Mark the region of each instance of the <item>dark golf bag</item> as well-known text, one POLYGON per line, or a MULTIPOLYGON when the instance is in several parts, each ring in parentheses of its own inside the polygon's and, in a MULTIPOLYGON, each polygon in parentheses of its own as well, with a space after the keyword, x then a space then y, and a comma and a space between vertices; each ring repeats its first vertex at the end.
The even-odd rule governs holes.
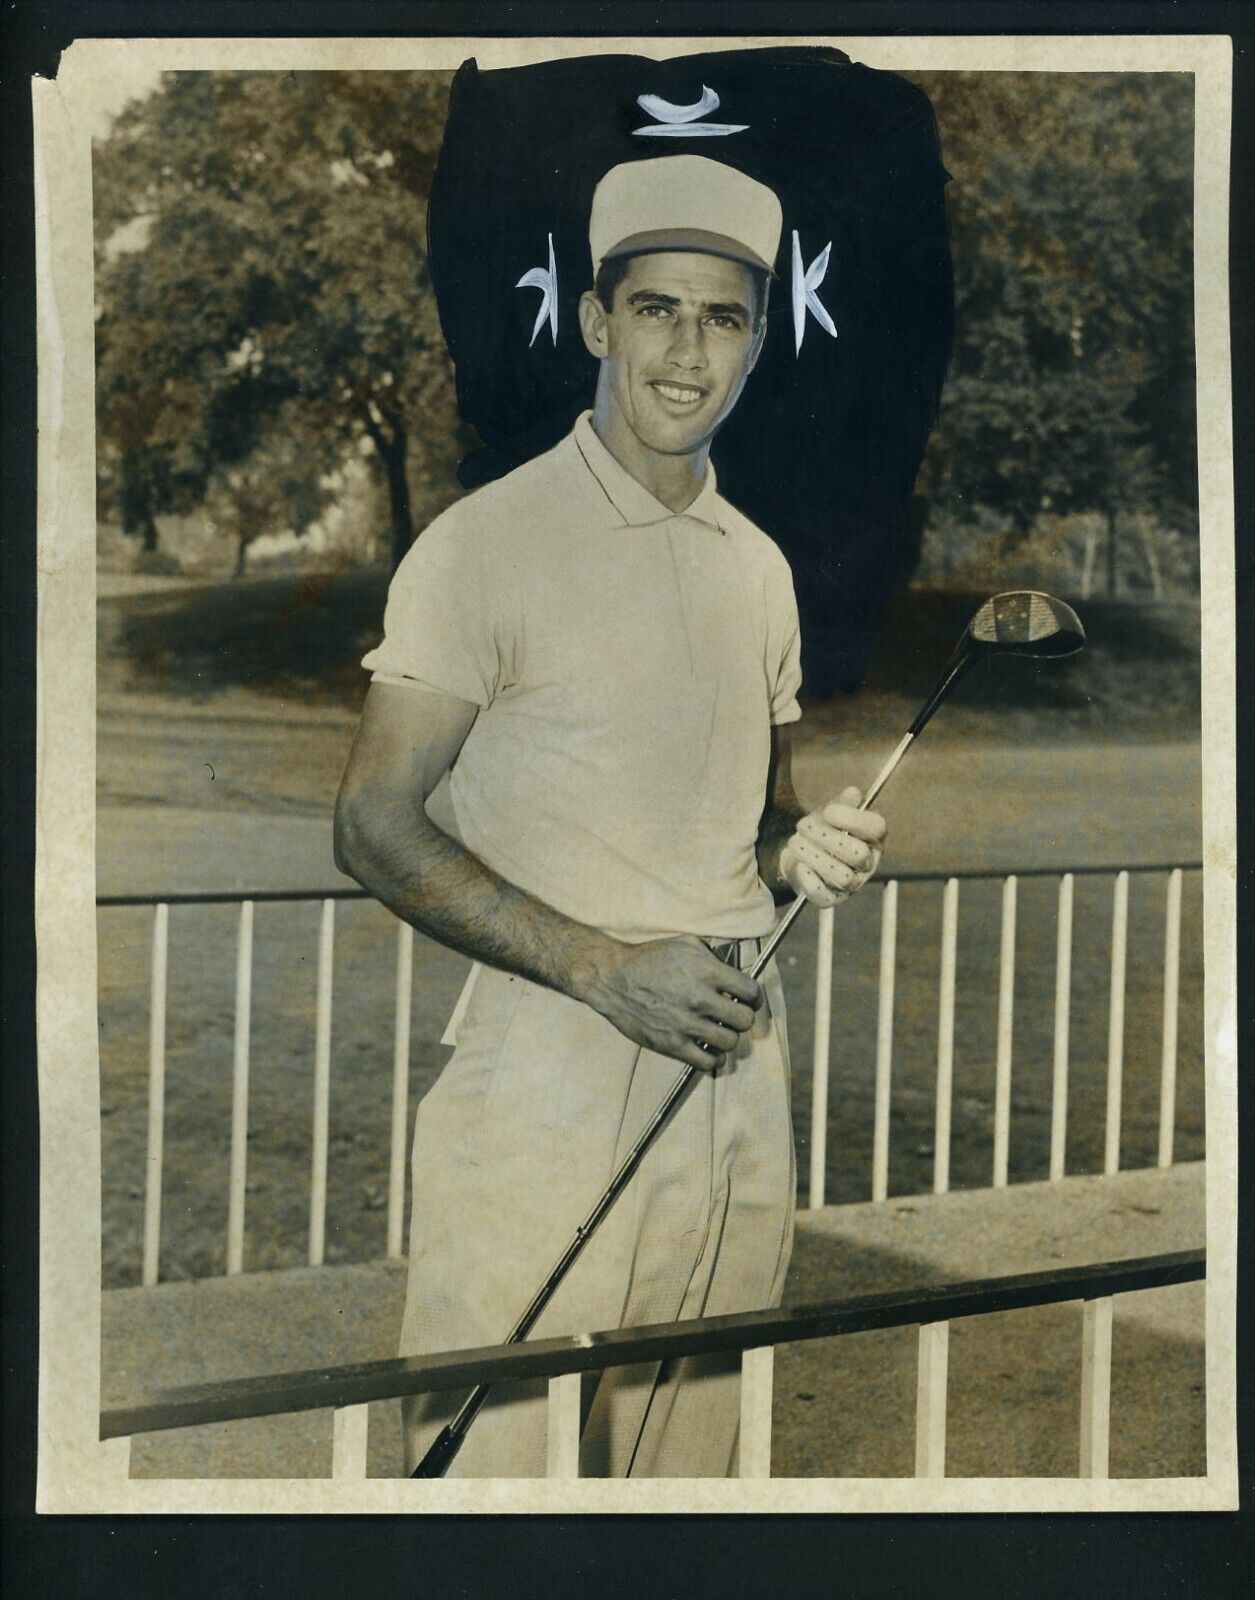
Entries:
POLYGON ((784 221, 764 354, 712 451, 722 492, 775 539, 792 562, 802 618, 808 691, 821 696, 861 682, 885 601, 918 555, 911 491, 937 408, 952 337, 953 291, 941 161, 931 107, 923 92, 900 77, 859 66, 836 50, 787 47, 721 52, 654 61, 634 56, 594 56, 484 72, 468 60, 456 76, 429 208, 430 260, 442 326, 456 367, 459 410, 484 443, 459 469, 468 488, 490 480, 555 444, 592 400, 596 369, 579 336, 576 303, 593 278, 586 230, 594 186, 619 162, 683 153, 701 154, 737 167, 779 194, 784 221), (549 274, 551 238, 556 321, 538 317, 549 274))

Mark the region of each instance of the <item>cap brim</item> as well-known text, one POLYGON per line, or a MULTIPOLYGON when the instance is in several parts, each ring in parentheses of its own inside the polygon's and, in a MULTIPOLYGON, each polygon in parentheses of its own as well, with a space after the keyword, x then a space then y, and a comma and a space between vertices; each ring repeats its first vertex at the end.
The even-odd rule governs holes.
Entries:
POLYGON ((732 260, 774 277, 774 268, 743 243, 730 237, 702 230, 664 229, 632 235, 620 241, 606 251, 601 258, 601 263, 634 255, 670 252, 691 252, 708 254, 732 260))

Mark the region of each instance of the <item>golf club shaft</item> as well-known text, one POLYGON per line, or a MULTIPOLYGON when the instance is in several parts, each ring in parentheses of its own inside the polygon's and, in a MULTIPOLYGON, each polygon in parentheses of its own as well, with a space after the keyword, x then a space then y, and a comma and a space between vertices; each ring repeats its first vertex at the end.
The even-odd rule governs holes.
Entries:
MULTIPOLYGON (((526 1338, 596 1228, 635 1174, 650 1147, 695 1079, 710 1068, 690 1064, 681 1072, 599 1198, 576 1231, 563 1254, 503 1342, 510 1345, 526 1338)), ((488 1395, 490 1386, 482 1383, 472 1390, 450 1423, 440 1433, 411 1476, 425 1478, 443 1476, 488 1395)), ((750 977, 759 978, 807 902, 805 896, 797 896, 782 917, 747 972, 750 977)), ((904 736, 863 797, 858 810, 869 809, 914 740, 913 733, 904 736)))
MULTIPOLYGON (((563 1254, 503 1342, 508 1345, 524 1340, 596 1228, 634 1175, 659 1132, 696 1077, 709 1069, 692 1065, 686 1067, 673 1084, 607 1186, 576 1231, 563 1254)), ((467 1431, 488 1396, 490 1386, 482 1383, 473 1389, 450 1423, 440 1433, 411 1477, 441 1477, 455 1456, 467 1431)))

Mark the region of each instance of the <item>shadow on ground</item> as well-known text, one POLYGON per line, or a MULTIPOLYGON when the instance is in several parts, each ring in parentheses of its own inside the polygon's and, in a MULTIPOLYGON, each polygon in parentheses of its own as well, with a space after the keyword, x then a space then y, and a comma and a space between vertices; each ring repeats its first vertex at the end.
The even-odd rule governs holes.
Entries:
MULTIPOLYGON (((906 1201, 802 1212, 785 1300, 796 1306, 873 1293, 908 1291, 968 1278, 1195 1247, 1202 1241, 1202 1165, 906 1201)), ((105 1406, 126 1403, 155 1388, 392 1357, 404 1299, 404 1264, 378 1261, 357 1266, 289 1270, 109 1292, 103 1297, 102 1383, 105 1406)), ((949 1477, 1076 1477, 1079 1460, 1081 1306, 1069 1303, 961 1320, 951 1325, 946 1469, 949 1477)), ((777 1348, 772 1471, 776 1477, 909 1477, 913 1474, 917 1330, 904 1327, 777 1348)), ((1200 1475, 1206 1470, 1202 1285, 1194 1283, 1118 1298, 1114 1314, 1110 1475, 1145 1478, 1200 1475)), ((331 1416, 321 1411, 148 1435, 133 1442, 130 1473, 138 1477, 326 1477, 330 1468, 331 1416)), ((385 1401, 370 1407, 369 1475, 400 1475, 399 1407, 385 1401)))
MULTIPOLYGON (((1196 706, 1198 689, 1199 626, 1196 606, 1093 599, 1075 602, 1087 632, 1087 651, 1068 667, 1007 657, 995 671, 978 673, 965 683, 964 700, 973 707, 1060 709, 1085 705, 1097 690, 1119 687, 1141 708, 1161 714, 1167 702, 1196 706), (1151 682, 1124 677, 1125 669, 1155 663, 1159 670, 1151 682)), ((872 690, 893 689, 922 700, 984 596, 978 592, 909 590, 895 598, 886 617, 865 687, 872 690)))
MULTIPOLYGON (((356 707, 366 691, 359 660, 380 637, 388 575, 382 570, 351 569, 170 588, 103 599, 98 607, 101 687, 203 699, 237 688, 356 707)), ((968 679, 960 697, 968 721, 1019 713, 1051 713, 1073 733, 1077 724, 1096 734, 1157 738, 1196 736, 1199 722, 1199 616, 1196 602, 1156 603, 1091 600, 1080 605, 1090 642, 1085 653, 1061 663, 1009 659, 968 679)), ((822 726, 830 717, 848 722, 852 712, 875 714, 885 700, 918 706, 984 595, 960 591, 907 590, 891 603, 864 689, 814 708, 822 726)), ((948 712, 945 724, 961 729, 948 712)))
POLYGON ((282 695, 299 690, 334 703, 357 706, 366 691, 359 660, 380 638, 388 575, 378 570, 353 569, 339 572, 315 572, 173 588, 103 600, 98 607, 101 678, 110 687, 204 698, 231 687, 282 695), (117 673, 123 682, 108 682, 117 673))

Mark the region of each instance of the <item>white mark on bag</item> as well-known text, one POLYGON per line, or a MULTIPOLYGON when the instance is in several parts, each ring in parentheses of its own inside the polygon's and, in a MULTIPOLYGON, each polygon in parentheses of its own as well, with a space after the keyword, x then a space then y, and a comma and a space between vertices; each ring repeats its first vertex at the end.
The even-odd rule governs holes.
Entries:
POLYGON ((725 136, 746 130, 749 125, 705 122, 699 120, 720 107, 720 97, 711 87, 703 85, 700 99, 688 105, 678 105, 657 96, 645 94, 637 97, 637 103, 647 114, 655 119, 654 123, 632 130, 635 136, 660 137, 704 137, 725 136))
POLYGON ((540 288, 541 300, 528 348, 534 344, 542 326, 548 320, 553 344, 556 346, 558 331, 557 275, 552 233, 548 233, 548 268, 536 267, 528 270, 517 282, 516 288, 540 288))
POLYGON ((817 291, 827 272, 832 244, 831 240, 809 266, 804 267, 798 232, 795 228, 792 233, 792 281, 791 285, 792 307, 795 337, 795 355, 800 352, 804 336, 808 310, 829 335, 837 337, 837 330, 828 311, 819 298, 817 291))

